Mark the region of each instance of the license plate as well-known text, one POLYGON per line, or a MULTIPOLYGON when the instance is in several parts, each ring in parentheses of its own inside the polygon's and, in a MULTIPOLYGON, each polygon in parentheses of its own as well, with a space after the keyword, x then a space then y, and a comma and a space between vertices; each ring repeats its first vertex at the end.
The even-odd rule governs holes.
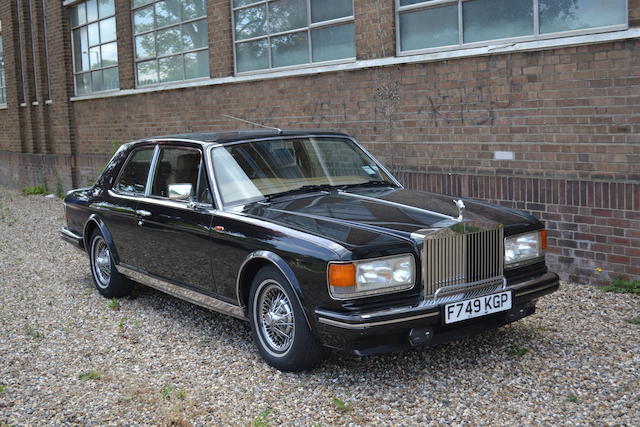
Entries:
POLYGON ((508 310, 512 308, 511 290, 499 293, 493 294, 453 303, 444 306, 444 323, 449 324, 508 310))

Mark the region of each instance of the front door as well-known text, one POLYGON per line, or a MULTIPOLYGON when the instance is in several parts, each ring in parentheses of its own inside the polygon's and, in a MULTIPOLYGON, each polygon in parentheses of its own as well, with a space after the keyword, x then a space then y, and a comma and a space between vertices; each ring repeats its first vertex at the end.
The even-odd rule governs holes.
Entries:
POLYGON ((167 145, 161 145, 153 177, 151 188, 147 196, 138 203, 137 212, 142 214, 138 226, 142 240, 140 245, 144 262, 143 270, 156 277, 182 286, 213 292, 214 287, 210 259, 211 242, 210 235, 213 208, 202 159, 202 153, 198 147, 178 147, 167 145))

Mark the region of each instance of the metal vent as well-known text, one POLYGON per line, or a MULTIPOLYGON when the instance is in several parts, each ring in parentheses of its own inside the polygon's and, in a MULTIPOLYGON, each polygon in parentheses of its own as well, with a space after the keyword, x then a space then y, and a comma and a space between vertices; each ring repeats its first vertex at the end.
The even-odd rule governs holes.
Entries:
POLYGON ((484 229, 480 227, 468 224, 459 224, 453 227, 425 236, 422 261, 422 270, 426 296, 444 297, 450 295, 464 293, 477 293, 485 288, 493 290, 503 285, 504 250, 503 245, 503 228, 495 224, 489 229, 484 229))

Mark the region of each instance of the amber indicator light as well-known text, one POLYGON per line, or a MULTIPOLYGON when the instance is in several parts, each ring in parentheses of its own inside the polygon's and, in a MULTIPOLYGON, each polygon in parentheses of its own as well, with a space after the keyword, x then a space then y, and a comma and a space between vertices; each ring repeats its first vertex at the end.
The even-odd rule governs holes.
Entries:
POLYGON ((546 250, 548 246, 547 239, 547 230, 542 230, 538 233, 540 233, 540 238, 541 248, 542 250, 546 250))
POLYGON ((355 264, 331 264, 329 267, 329 284, 334 287, 350 287, 355 286, 355 264))

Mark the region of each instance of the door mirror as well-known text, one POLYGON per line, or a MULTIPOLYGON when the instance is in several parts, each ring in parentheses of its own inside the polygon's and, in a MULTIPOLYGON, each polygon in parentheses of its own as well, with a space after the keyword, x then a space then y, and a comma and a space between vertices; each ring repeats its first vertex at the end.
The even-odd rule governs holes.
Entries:
POLYGON ((168 195, 169 199, 174 200, 189 200, 192 195, 193 188, 192 184, 188 183, 178 183, 174 184, 168 184, 168 195))

